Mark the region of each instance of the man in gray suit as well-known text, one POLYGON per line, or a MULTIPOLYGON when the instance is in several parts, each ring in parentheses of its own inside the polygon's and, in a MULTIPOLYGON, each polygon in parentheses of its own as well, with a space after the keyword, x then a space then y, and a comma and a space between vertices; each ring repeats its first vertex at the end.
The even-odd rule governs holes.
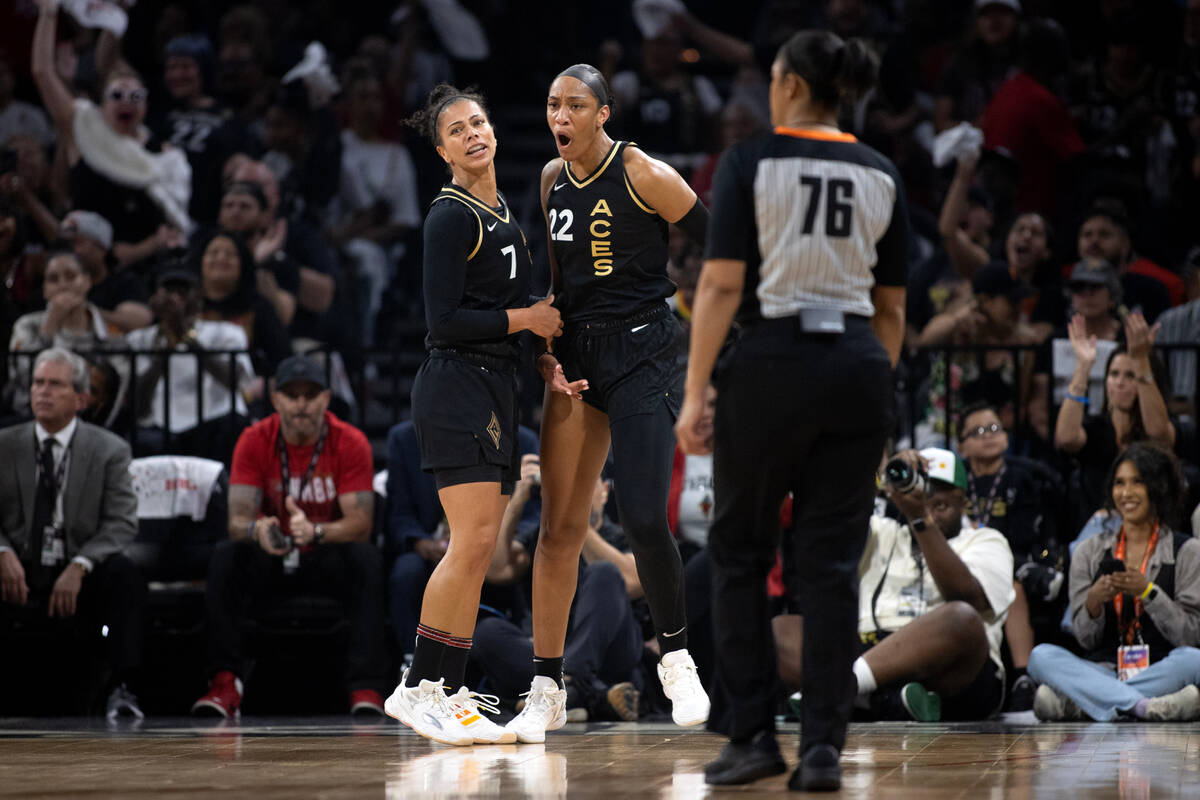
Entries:
POLYGON ((143 715, 130 688, 141 659, 146 581, 122 551, 137 535, 137 503, 129 475, 130 449, 126 442, 103 429, 77 419, 76 415, 86 404, 90 376, 84 359, 64 349, 51 348, 40 353, 34 363, 31 402, 34 420, 0 431, 0 652, 13 653, 12 644, 2 641, 15 618, 28 624, 39 618, 73 622, 42 622, 48 626, 98 632, 106 625, 112 681, 108 704, 108 717, 143 715))

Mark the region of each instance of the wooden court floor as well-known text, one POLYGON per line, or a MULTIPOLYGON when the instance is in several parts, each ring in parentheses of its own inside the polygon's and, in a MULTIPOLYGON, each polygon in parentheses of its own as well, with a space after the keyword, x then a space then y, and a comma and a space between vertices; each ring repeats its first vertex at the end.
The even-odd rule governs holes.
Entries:
MULTIPOLYGON (((450 800, 454 798, 655 798, 662 800, 787 796, 786 775, 744 787, 715 789, 704 784, 702 769, 723 744, 719 736, 665 725, 631 724, 569 725, 544 744, 454 748, 431 744, 390 720, 366 725, 333 717, 254 719, 216 725, 185 719, 150 719, 138 727, 107 728, 102 722, 61 719, 0 719, 0 798, 196 797, 301 798, 386 798, 390 800, 450 800)), ((844 786, 839 796, 873 798, 967 798, 981 800, 1041 798, 1200 798, 1200 724, 1037 724, 1030 719, 967 725, 878 723, 852 725, 844 757, 844 786)), ((797 741, 794 726, 781 737, 791 764, 797 741)))

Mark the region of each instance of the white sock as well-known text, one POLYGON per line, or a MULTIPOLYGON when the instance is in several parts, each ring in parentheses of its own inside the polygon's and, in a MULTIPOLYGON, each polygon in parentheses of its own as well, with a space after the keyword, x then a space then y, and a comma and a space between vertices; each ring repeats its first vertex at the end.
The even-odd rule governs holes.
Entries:
POLYGON ((857 692, 860 697, 872 693, 877 687, 877 681, 871 669, 862 657, 858 657, 853 665, 853 671, 857 680, 857 692))

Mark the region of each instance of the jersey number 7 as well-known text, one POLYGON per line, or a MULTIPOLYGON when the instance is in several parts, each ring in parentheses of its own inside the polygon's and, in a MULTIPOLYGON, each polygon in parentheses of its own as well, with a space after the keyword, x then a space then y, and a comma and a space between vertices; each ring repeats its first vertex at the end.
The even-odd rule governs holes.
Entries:
MULTIPOLYGON (((845 179, 829 179, 826 195, 825 234, 831 237, 844 238, 850 235, 852 224, 854 183, 845 179)), ((824 178, 817 176, 800 176, 801 185, 809 188, 809 199, 803 222, 802 234, 808 235, 813 232, 816 216, 826 182, 824 178)))

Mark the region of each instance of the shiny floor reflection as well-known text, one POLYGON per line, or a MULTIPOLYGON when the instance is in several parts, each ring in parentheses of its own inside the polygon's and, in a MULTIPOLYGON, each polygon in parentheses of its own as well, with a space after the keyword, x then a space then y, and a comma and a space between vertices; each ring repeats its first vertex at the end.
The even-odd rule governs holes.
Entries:
MULTIPOLYGON (((384 797, 390 800, 448 800, 452 798, 649 798, 677 800, 723 796, 787 796, 786 775, 747 786, 716 790, 703 784, 703 765, 714 757, 723 742, 718 736, 671 726, 642 724, 570 725, 543 744, 455 748, 433 745, 391 722, 360 725, 339 717, 314 719, 254 719, 215 725, 186 719, 148 720, 140 726, 109 729, 101 723, 81 720, 0 720, 0 797, 154 796, 203 797, 225 794, 267 800, 278 797, 384 797)), ((841 796, 880 798, 1054 798, 1067 796, 1131 799, 1200 796, 1200 724, 1028 724, 1025 720, 974 725, 853 724, 843 759, 845 775, 841 796)), ((781 737, 790 758, 797 741, 794 727, 781 737)))

